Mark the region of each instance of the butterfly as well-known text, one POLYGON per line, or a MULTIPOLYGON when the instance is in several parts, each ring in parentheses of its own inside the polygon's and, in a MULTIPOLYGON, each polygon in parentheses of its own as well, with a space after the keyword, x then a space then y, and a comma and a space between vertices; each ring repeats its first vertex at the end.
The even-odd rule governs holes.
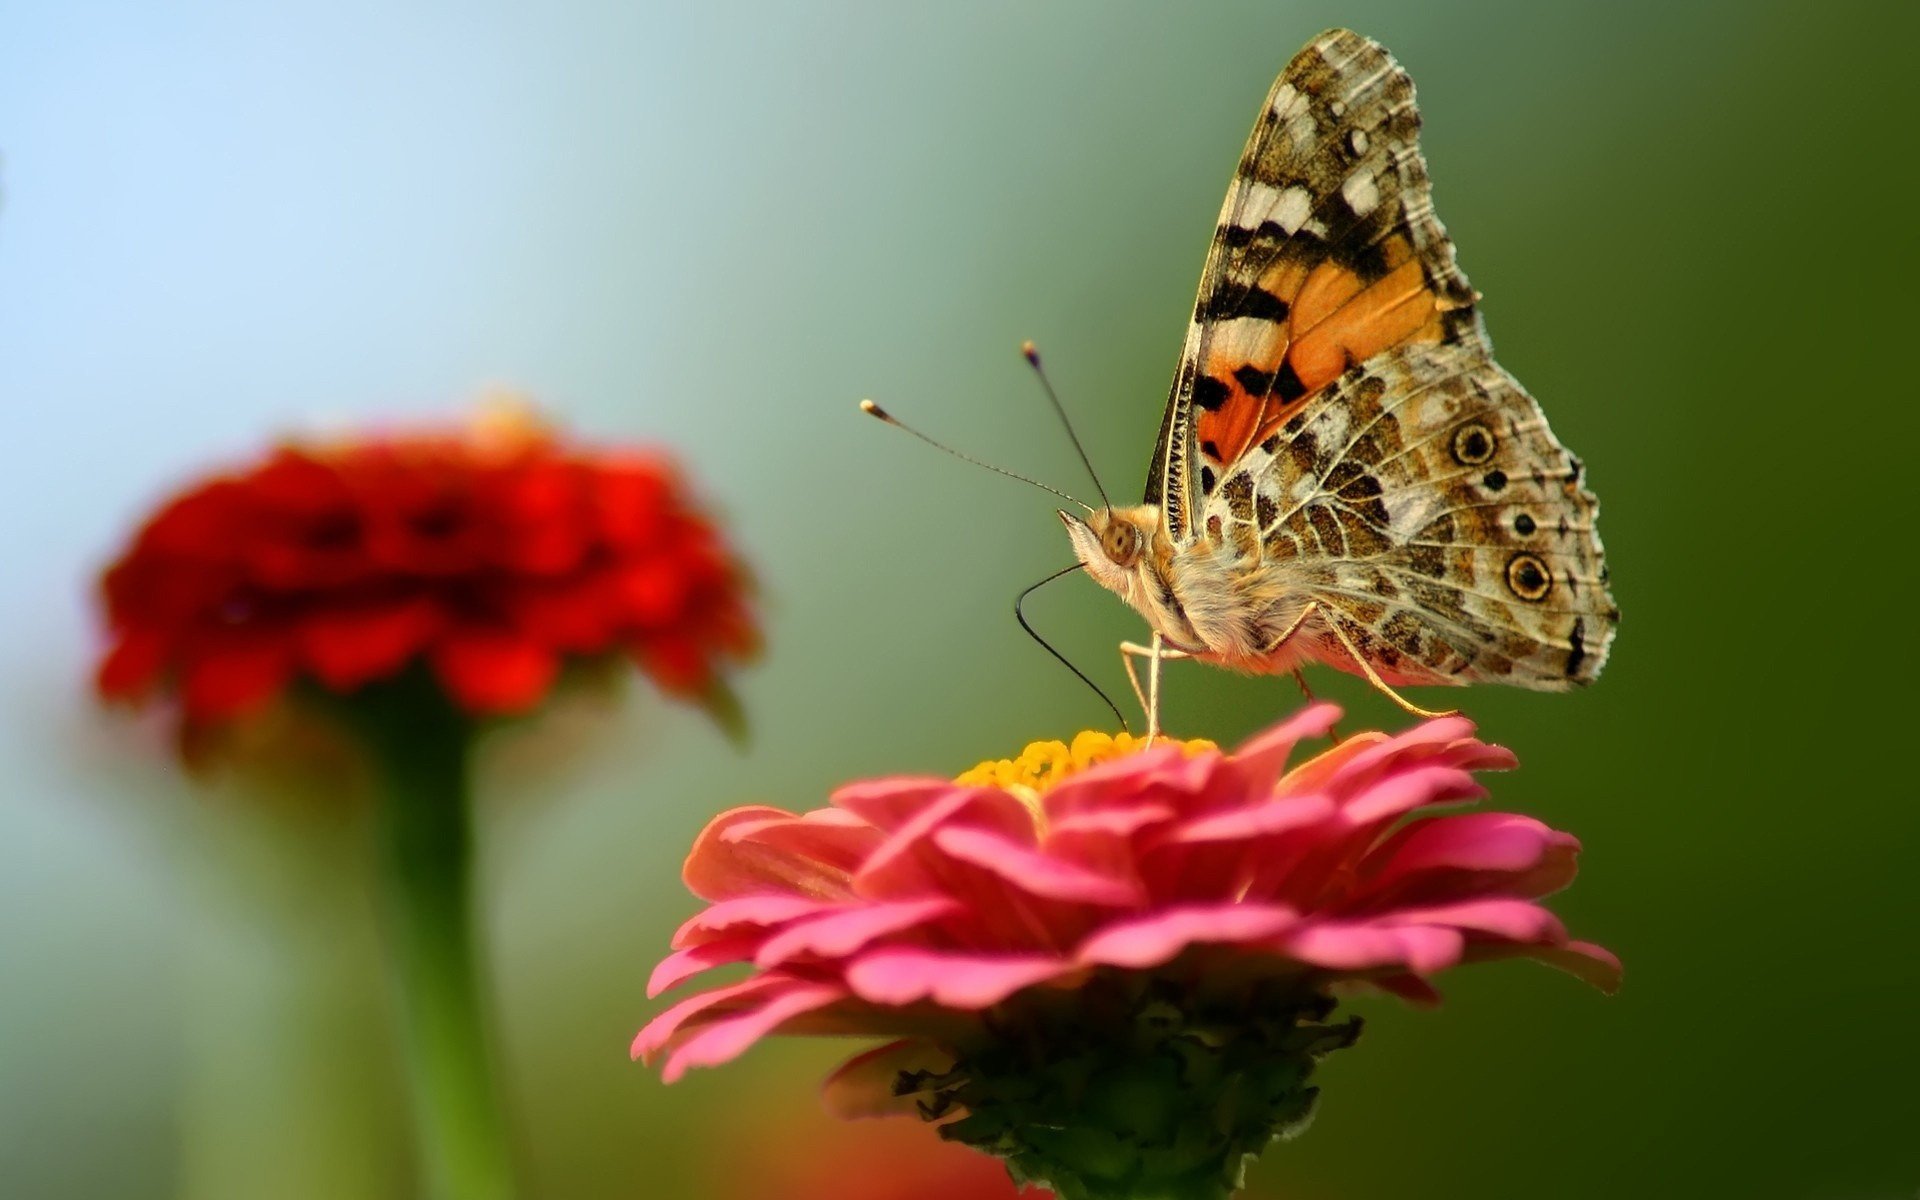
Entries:
POLYGON ((1498 683, 1559 691, 1594 681, 1605 663, 1618 620, 1581 462, 1553 436, 1538 405, 1494 359, 1472 290, 1433 208, 1412 79, 1378 42, 1339 28, 1314 39, 1284 68, 1263 105, 1219 214, 1140 506, 1060 513, 1084 570, 1147 618, 1153 645, 1122 644, 1130 680, 1156 729, 1160 660, 1187 656, 1250 674, 1287 673, 1313 661, 1359 675, 1415 715, 1435 715, 1400 696, 1393 685, 1498 683), (1133 659, 1151 659, 1149 693, 1141 694, 1133 659))

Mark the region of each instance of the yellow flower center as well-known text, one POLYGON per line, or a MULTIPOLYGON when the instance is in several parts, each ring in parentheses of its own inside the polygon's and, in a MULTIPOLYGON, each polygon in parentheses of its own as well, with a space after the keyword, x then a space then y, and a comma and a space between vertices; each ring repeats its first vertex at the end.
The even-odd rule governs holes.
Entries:
MULTIPOLYGON (((1090 730, 1077 734, 1070 745, 1059 740, 1037 741, 1029 744, 1016 758, 985 761, 955 777, 957 784, 1000 787, 1019 795, 1037 795, 1083 769, 1134 754, 1146 748, 1146 740, 1126 733, 1114 735, 1090 730)), ((1162 736, 1155 743, 1179 746, 1188 756, 1217 748, 1214 743, 1204 739, 1181 740, 1162 736)))

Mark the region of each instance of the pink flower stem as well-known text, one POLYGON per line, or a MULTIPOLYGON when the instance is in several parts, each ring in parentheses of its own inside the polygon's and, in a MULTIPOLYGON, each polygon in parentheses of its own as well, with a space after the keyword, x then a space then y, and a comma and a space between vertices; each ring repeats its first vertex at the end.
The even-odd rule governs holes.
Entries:
POLYGON ((402 1025, 401 1034, 424 1200, 509 1200, 515 1193, 508 1134, 496 1093, 487 1015, 478 985, 483 972, 472 919, 469 753, 473 739, 472 723, 438 696, 398 687, 360 707, 358 724, 375 756, 380 776, 378 827, 382 910, 402 1025))

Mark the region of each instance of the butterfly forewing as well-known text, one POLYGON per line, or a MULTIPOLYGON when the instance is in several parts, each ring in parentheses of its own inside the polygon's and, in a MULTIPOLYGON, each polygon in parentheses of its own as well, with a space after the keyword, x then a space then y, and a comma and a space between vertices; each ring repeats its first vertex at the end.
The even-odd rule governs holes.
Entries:
POLYGON ((1147 502, 1162 504, 1176 542, 1199 535, 1197 506, 1245 450, 1265 440, 1347 366, 1394 344, 1410 341, 1480 340, 1472 289, 1454 264, 1452 247, 1433 215, 1425 168, 1417 148, 1418 116, 1411 79, 1377 43, 1338 29, 1316 39, 1287 66, 1264 102, 1216 225, 1147 489, 1147 502))
POLYGON ((1261 111, 1216 226, 1146 489, 1179 556, 1227 556, 1242 563, 1237 605, 1284 609, 1287 594, 1306 595, 1387 680, 1414 683, 1501 681, 1542 689, 1587 682, 1601 669, 1616 621, 1581 465, 1555 440, 1534 400, 1493 361, 1470 288, 1433 210, 1411 80, 1378 43, 1338 29, 1316 39, 1286 66, 1261 111))

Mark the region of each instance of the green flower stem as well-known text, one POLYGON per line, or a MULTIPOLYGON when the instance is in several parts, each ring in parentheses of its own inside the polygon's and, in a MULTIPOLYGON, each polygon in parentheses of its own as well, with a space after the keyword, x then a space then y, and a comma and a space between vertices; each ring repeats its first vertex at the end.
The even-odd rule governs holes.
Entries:
POLYGON ((402 1025, 400 1040, 407 1070, 419 1168, 424 1177, 426 1200, 509 1200, 515 1193, 507 1129, 497 1100, 487 1019, 478 986, 483 973, 472 920, 469 755, 474 737, 471 723, 440 696, 409 688, 402 694, 356 698, 357 724, 373 751, 381 777, 377 821, 380 854, 377 868, 391 964, 398 986, 402 1025))
POLYGON ((182 1092, 176 1178, 172 1194, 179 1200, 334 1200, 390 1195, 390 1162, 404 1149, 385 1087, 387 1012, 363 987, 379 950, 366 919, 363 829, 339 810, 337 792, 325 793, 331 807, 301 807, 279 783, 263 796, 234 772, 221 780, 231 792, 188 812, 194 823, 192 884, 200 907, 189 927, 186 1007, 188 1054, 182 1092))

